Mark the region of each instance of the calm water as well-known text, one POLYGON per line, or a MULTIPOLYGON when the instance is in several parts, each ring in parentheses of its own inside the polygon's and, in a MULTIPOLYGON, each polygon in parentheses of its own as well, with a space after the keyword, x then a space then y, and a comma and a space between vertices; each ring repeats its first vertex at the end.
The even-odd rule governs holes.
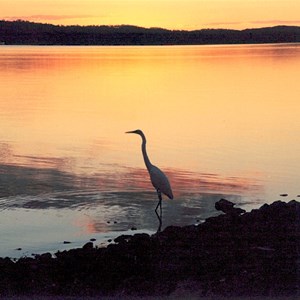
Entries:
POLYGON ((135 226, 139 232, 155 232, 158 222, 154 212, 157 200, 143 163, 139 136, 123 134, 127 130, 143 129, 148 141, 148 153, 152 162, 164 170, 170 179, 176 200, 163 202, 164 213, 163 226, 194 224, 214 214, 214 203, 223 196, 248 210, 281 198, 285 200, 299 199, 300 117, 300 44, 275 45, 152 47, 0 47, 0 240, 0 256, 8 255, 14 257, 81 246, 91 238, 97 238, 95 244, 101 245, 124 232, 134 233, 130 229, 135 226), (289 194, 284 198, 279 195, 283 193, 289 194))

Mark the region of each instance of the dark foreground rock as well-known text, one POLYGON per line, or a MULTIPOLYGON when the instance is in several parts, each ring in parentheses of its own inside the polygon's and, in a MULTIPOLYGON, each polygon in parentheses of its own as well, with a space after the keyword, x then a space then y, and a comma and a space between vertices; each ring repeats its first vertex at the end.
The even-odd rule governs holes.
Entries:
POLYGON ((217 210, 221 211, 227 214, 238 215, 239 215, 246 212, 246 211, 240 208, 234 208, 235 204, 227 200, 222 198, 217 202, 215 204, 216 211, 217 210))
POLYGON ((82 248, 59 252, 53 257, 48 253, 31 258, 22 258, 15 262, 7 258, 0 258, 0 296, 27 295, 54 295, 99 296, 103 295, 132 296, 151 296, 176 294, 177 290, 182 294, 191 292, 199 296, 210 296, 214 295, 231 296, 297 296, 300 283, 299 257, 300 243, 300 203, 295 201, 287 203, 278 201, 270 205, 263 205, 260 209, 240 215, 230 213, 207 219, 204 223, 197 226, 169 227, 162 232, 153 236, 142 234, 120 237, 106 248, 95 248, 91 241, 82 248))

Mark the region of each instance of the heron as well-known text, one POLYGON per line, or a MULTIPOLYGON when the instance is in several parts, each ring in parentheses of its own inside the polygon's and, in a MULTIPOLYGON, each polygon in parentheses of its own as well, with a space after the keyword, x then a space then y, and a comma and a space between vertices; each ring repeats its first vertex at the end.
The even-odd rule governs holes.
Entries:
POLYGON ((173 195, 170 183, 167 177, 159 168, 152 164, 151 163, 147 154, 146 147, 146 138, 144 134, 141 130, 137 129, 139 130, 129 131, 125 132, 128 133, 137 134, 141 136, 142 140, 142 147, 141 145, 143 157, 147 169, 150 176, 150 179, 152 184, 156 190, 158 197, 159 200, 157 205, 155 209, 155 212, 160 221, 160 225, 159 230, 161 226, 162 208, 162 194, 166 195, 169 199, 173 199, 173 195), (160 217, 157 212, 158 208, 160 208, 160 217))

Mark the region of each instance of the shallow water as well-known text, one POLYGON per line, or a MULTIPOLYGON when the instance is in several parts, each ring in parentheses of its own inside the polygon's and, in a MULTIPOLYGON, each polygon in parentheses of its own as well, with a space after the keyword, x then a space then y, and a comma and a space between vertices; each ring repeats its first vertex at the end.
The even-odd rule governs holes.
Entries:
POLYGON ((125 131, 141 128, 146 134, 148 151, 151 161, 165 171, 171 182, 175 199, 163 202, 163 226, 195 224, 214 214, 214 203, 223 197, 248 210, 278 199, 292 200, 300 194, 298 168, 299 170, 300 143, 299 139, 300 87, 297 81, 300 68, 300 44, 280 44, 275 45, 145 47, 0 47, 0 214, 0 235, 1 239, 0 256, 8 255, 14 257, 81 246, 91 238, 97 238, 95 244, 99 245, 124 232, 135 233, 130 228, 136 228, 140 231, 155 232, 158 223, 154 210, 157 199, 144 166, 140 147, 141 141, 139 136, 123 134, 125 131), (286 192, 288 197, 279 197, 286 192))

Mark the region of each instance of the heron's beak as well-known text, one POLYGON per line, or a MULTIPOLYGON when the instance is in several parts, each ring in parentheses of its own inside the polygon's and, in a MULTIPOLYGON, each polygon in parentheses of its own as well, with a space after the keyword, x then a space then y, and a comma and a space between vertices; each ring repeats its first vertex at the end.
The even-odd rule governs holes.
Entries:
POLYGON ((135 131, 126 131, 128 132, 124 132, 127 133, 135 133, 135 131))

